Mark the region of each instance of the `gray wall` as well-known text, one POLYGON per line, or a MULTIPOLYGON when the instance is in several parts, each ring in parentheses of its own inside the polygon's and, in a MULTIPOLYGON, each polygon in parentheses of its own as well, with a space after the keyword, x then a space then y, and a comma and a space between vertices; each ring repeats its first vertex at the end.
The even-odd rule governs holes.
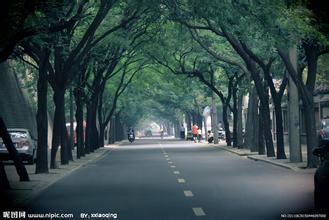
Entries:
POLYGON ((15 74, 9 67, 8 63, 5 62, 0 64, 0 114, 3 118, 8 128, 28 128, 35 137, 37 137, 37 133, 35 113, 34 113, 28 100, 21 88, 20 89, 19 84, 15 74))

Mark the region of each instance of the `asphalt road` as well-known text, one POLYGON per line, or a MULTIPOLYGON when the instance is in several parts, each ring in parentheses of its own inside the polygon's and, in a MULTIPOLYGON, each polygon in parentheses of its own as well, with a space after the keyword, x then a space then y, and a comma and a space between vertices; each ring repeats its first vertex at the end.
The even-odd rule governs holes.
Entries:
POLYGON ((97 219, 107 219, 138 220, 152 220, 163 219, 167 220, 220 219, 282 219, 280 214, 305 213, 310 213, 313 208, 313 178, 311 174, 300 173, 261 162, 253 161, 230 153, 220 149, 190 142, 148 139, 149 140, 138 140, 132 144, 126 144, 110 151, 101 159, 83 167, 51 186, 25 208, 30 213, 71 213, 75 215, 74 219, 81 219, 83 212, 84 218, 97 219), (106 214, 101 218, 93 217, 92 214, 106 214))

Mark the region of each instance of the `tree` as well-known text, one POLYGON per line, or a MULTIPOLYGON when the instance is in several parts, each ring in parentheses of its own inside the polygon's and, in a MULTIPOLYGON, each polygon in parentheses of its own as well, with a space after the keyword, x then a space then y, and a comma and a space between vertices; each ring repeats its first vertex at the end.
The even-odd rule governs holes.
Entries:
MULTIPOLYGON (((9 153, 10 157, 14 162, 16 170, 20 178, 20 181, 29 181, 29 176, 23 163, 11 139, 11 137, 7 130, 7 128, 1 116, 0 119, 0 137, 2 138, 3 142, 9 153)), ((6 187, 6 179, 5 174, 4 174, 1 179, 1 183, 5 185, 6 187)), ((1 162, 0 167, 2 164, 1 162)))

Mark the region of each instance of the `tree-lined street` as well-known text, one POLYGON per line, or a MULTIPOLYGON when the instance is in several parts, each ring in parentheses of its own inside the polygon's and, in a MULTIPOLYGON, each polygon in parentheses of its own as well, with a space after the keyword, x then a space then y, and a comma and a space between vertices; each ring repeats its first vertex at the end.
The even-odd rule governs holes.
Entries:
POLYGON ((191 219, 198 217, 213 219, 267 219, 304 217, 284 215, 294 213, 329 213, 329 56, 329 9, 324 0, 176 0, 172 1, 154 0, 5 0, 0 3, 0 23, 3 28, 0 37, 0 193, 7 196, 1 198, 0 215, 7 216, 6 207, 14 208, 22 194, 28 197, 31 193, 18 193, 21 188, 41 194, 25 208, 43 212, 51 211, 81 213, 77 218, 86 218, 85 213, 113 211, 124 219, 191 219))
POLYGON ((117 213, 119 219, 198 219, 200 214, 205 219, 281 219, 281 214, 304 213, 310 214, 313 209, 313 196, 312 173, 297 172, 279 167, 250 160, 208 145, 189 143, 174 140, 142 139, 133 144, 124 144, 113 149, 101 159, 89 164, 54 184, 34 200, 29 202, 27 209, 32 213, 56 212, 61 213, 73 213, 79 217, 81 213, 117 213), (97 172, 93 171, 97 167, 97 172))

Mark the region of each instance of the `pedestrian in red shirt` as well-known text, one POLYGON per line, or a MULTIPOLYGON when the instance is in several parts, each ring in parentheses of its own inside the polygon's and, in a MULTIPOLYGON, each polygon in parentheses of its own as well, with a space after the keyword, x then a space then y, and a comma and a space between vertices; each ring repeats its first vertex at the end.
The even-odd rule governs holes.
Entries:
POLYGON ((192 127, 192 130, 194 142, 196 142, 198 134, 198 126, 194 123, 192 127))

